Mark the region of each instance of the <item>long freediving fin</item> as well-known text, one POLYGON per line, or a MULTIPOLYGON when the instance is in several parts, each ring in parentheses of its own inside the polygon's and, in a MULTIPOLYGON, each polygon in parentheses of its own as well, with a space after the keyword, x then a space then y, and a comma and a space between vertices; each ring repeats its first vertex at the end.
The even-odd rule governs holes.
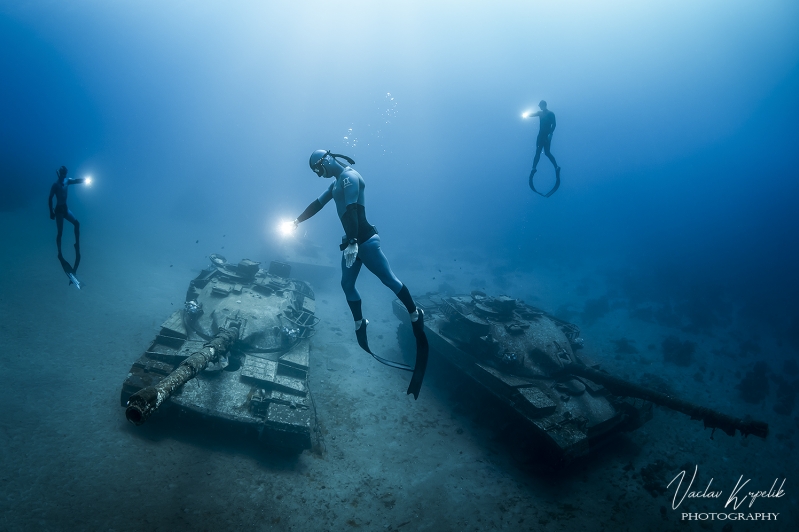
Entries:
POLYGON ((75 261, 74 265, 72 269, 73 270, 73 274, 76 274, 81 260, 80 246, 77 242, 74 246, 75 247, 76 255, 75 261))
POLYGON ((405 364, 392 361, 383 358, 373 353, 369 348, 367 334, 366 330, 369 322, 364 318, 360 327, 356 331, 356 336, 358 343, 362 349, 368 353, 379 362, 390 367, 407 371, 414 371, 414 369, 405 364))
POLYGON ((533 168, 529 176, 529 186, 531 190, 540 195, 547 198, 552 196, 558 189, 560 185, 560 166, 556 170, 556 180, 555 184, 551 190, 546 194, 541 193, 535 188, 534 183, 534 176, 538 169, 533 168))
POLYGON ((79 291, 81 288, 81 284, 74 274, 71 273, 67 274, 67 275, 70 280, 70 284, 74 284, 79 291))
POLYGON ((416 341, 417 352, 416 353, 416 360, 411 381, 406 394, 413 394, 415 400, 417 399, 421 388, 428 360, 429 348, 428 340, 424 331, 424 314, 423 310, 418 308, 419 316, 416 322, 411 322, 412 328, 416 341))
POLYGON ((63 270, 69 280, 69 284, 74 284, 77 289, 80 290, 82 285, 75 275, 73 267, 64 259, 62 255, 59 255, 58 258, 61 264, 63 270))

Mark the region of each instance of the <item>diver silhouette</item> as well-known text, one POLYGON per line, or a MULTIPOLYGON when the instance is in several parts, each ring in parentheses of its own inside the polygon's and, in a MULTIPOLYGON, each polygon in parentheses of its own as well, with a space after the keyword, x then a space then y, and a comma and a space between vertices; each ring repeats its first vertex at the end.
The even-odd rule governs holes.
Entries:
POLYGON ((309 166, 320 177, 335 178, 332 184, 293 221, 295 227, 316 214, 333 198, 345 233, 340 248, 343 252, 341 263, 342 274, 341 285, 354 319, 357 339, 360 346, 381 363, 400 369, 414 372, 407 393, 418 397, 427 363, 428 343, 424 330, 424 314, 422 308, 417 308, 407 288, 394 274, 382 250, 377 230, 366 220, 364 193, 365 184, 361 175, 350 166, 355 164, 351 158, 324 150, 316 150, 310 157, 309 166), (370 350, 366 333, 368 320, 363 317, 361 296, 354 285, 363 264, 385 285, 392 290, 409 312, 417 347, 416 363, 414 368, 401 363, 393 362, 377 356, 370 350), (348 165, 342 165, 338 158, 346 161, 348 165))
POLYGON ((540 111, 533 113, 528 117, 539 117, 540 129, 536 141, 536 151, 531 172, 529 176, 529 186, 535 192, 545 197, 549 197, 556 192, 560 185, 560 168, 550 150, 551 143, 553 134, 556 127, 556 121, 555 114, 547 109, 547 101, 541 100, 539 104, 540 111), (541 155, 542 150, 552 163, 555 169, 556 175, 556 182, 554 186, 547 194, 543 194, 535 189, 533 181, 541 155))
POLYGON ((61 263, 62 267, 72 283, 80 290, 80 285, 75 277, 81 259, 80 248, 80 224, 67 205, 68 185, 84 183, 85 178, 67 179, 68 169, 62 165, 56 172, 56 180, 51 187, 48 199, 48 205, 50 213, 50 218, 55 220, 57 225, 57 232, 56 241, 58 253, 58 258, 61 263), (75 245, 75 262, 73 267, 63 257, 61 244, 63 229, 63 223, 65 219, 74 225, 75 245), (53 197, 56 197, 56 205, 53 209, 53 197))

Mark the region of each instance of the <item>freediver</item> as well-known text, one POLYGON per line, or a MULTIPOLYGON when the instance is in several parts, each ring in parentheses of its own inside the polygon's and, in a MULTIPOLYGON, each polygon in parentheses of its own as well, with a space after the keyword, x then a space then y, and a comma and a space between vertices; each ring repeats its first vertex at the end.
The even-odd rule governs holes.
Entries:
POLYGON ((556 161, 550 150, 551 143, 553 134, 556 127, 556 121, 555 114, 548 110, 546 101, 542 99, 539 103, 540 111, 524 116, 527 117, 539 117, 539 121, 540 127, 536 142, 536 151, 531 172, 529 178, 529 186, 535 192, 543 196, 548 197, 552 195, 558 188, 560 184, 560 175, 561 167, 558 166, 556 161), (555 169, 556 175, 556 182, 552 190, 546 194, 542 194, 535 189, 533 182, 534 176, 537 171, 537 166, 539 162, 542 150, 552 163, 555 169))
POLYGON ((357 339, 360 346, 379 361, 392 367, 414 372, 407 393, 418 398, 427 362, 428 344, 424 329, 424 312, 416 306, 407 288, 394 274, 382 250, 377 230, 366 219, 364 194, 365 184, 361 175, 350 166, 355 164, 351 158, 325 150, 316 150, 310 155, 309 166, 318 176, 325 178, 335 178, 328 188, 315 200, 293 222, 295 228, 302 222, 312 217, 324 207, 332 198, 335 202, 337 212, 345 232, 340 248, 343 252, 341 263, 342 272, 341 285, 353 316, 357 339), (368 320, 363 317, 361 296, 354 285, 363 264, 385 285, 393 291, 408 311, 417 347, 415 368, 380 358, 369 350, 366 332, 368 320), (343 165, 338 158, 346 161, 349 165, 343 165))
MULTIPOLYGON (((58 258, 68 276, 73 275, 77 272, 81 257, 80 250, 80 224, 67 205, 68 187, 70 185, 83 183, 87 180, 83 178, 71 179, 67 179, 68 170, 65 166, 61 166, 56 172, 56 180, 51 187, 48 199, 48 205, 50 213, 50 219, 55 219, 57 226, 57 235, 56 240, 58 252, 58 258), (75 244, 74 245, 76 253, 74 266, 70 266, 63 256, 61 243, 63 230, 63 223, 65 219, 74 225, 75 244), (52 202, 54 196, 56 199, 56 205, 54 210, 52 202)), ((70 276, 71 281, 75 280, 70 276)), ((79 284, 75 283, 78 288, 79 284)))

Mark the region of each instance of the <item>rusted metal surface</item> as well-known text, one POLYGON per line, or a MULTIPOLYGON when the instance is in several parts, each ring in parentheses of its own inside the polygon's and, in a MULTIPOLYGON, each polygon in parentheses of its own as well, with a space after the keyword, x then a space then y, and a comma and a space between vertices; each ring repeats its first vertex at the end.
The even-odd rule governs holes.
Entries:
POLYGON ((308 381, 312 337, 316 324, 314 294, 309 284, 290 278, 290 266, 273 262, 268 269, 261 269, 258 263, 246 259, 234 266, 218 255, 211 255, 212 264, 189 283, 184 309, 175 312, 164 321, 159 332, 138 360, 134 362, 123 385, 120 399, 129 421, 141 425, 149 416, 174 415, 174 411, 194 417, 201 423, 223 423, 227 432, 255 435, 267 445, 299 450, 311 448, 318 428, 308 381))

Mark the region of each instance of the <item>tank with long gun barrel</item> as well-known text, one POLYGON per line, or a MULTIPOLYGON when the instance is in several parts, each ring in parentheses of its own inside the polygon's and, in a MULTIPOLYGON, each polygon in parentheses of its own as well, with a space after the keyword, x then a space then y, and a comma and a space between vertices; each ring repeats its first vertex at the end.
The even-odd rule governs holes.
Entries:
POLYGON ((229 329, 220 329, 211 341, 204 344, 201 349, 193 353, 183 360, 175 370, 155 385, 146 387, 132 395, 127 401, 126 418, 136 425, 141 425, 167 399, 179 388, 195 377, 212 363, 219 363, 221 357, 225 356, 234 342, 238 339, 240 325, 234 322, 229 329))
POLYGON ((287 264, 272 262, 268 270, 261 269, 258 263, 246 259, 231 265, 221 255, 210 255, 211 264, 189 283, 184 308, 173 313, 162 325, 160 331, 141 357, 133 365, 122 387, 120 399, 128 420, 138 426, 154 415, 167 415, 176 410, 205 424, 224 424, 227 429, 239 429, 242 434, 254 434, 268 445, 298 450, 311 448, 319 434, 313 399, 308 384, 309 361, 311 350, 310 340, 316 325, 314 293, 308 283, 290 278, 291 269, 287 264))
MULTIPOLYGON (((416 302, 425 311, 425 328, 430 344, 431 358, 441 356, 494 395, 528 422, 537 439, 560 466, 586 454, 613 434, 638 428, 652 417, 653 403, 678 411, 704 422, 705 427, 718 428, 733 436, 738 430, 745 436, 752 434, 765 439, 769 426, 764 422, 734 417, 619 378, 600 370, 598 365, 577 352, 584 345, 578 327, 507 296, 492 297, 475 290, 471 295, 441 296, 431 292, 416 302)), ((407 312, 398 300, 393 305, 394 314, 402 321, 398 333, 401 346, 412 348, 407 312)))

